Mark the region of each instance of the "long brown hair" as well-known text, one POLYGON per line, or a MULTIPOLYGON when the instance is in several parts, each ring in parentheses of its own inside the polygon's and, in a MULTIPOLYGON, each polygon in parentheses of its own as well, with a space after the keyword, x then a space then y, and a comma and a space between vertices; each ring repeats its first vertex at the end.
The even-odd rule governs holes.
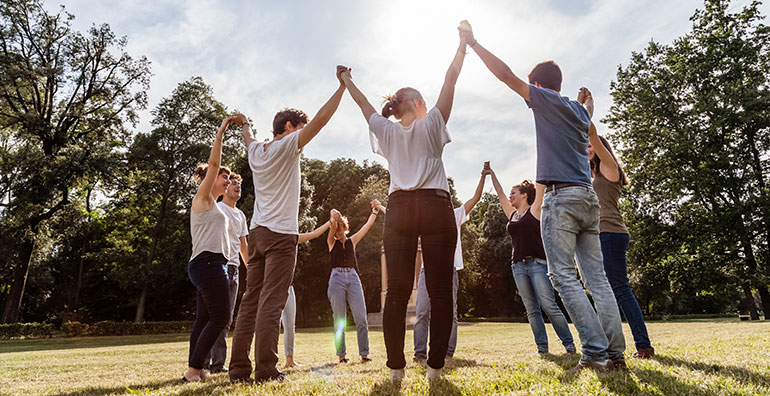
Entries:
MULTIPOLYGON (((609 143, 603 136, 599 135, 599 138, 603 145, 608 151, 612 157, 618 165, 620 180, 622 185, 626 185, 630 184, 628 180, 609 143)), ((594 154, 593 159, 589 160, 592 171, 596 174, 601 174, 600 166, 601 160, 594 150, 594 154)))

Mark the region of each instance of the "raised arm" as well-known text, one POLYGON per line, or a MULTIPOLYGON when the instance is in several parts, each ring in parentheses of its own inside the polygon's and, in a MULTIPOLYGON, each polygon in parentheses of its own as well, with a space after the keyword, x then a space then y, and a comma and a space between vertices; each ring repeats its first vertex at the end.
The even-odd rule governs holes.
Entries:
POLYGON ((298 243, 302 243, 316 238, 322 235, 326 230, 330 228, 331 220, 329 220, 319 227, 309 233, 305 233, 299 234, 298 239, 298 243))
POLYGON ((335 235, 338 227, 339 227, 341 219, 341 214, 335 209, 330 210, 330 226, 327 238, 327 245, 330 252, 333 248, 335 243, 335 235))
POLYGON ((248 148, 253 141, 255 141, 251 130, 249 121, 244 115, 240 113, 233 114, 233 122, 242 127, 241 133, 244 141, 245 146, 248 148))
POLYGON ((342 80, 355 103, 359 106, 367 123, 368 123, 371 117, 376 111, 375 109, 365 96, 352 81, 352 77, 350 73, 350 69, 343 66, 337 66, 345 68, 341 75, 342 80))
POLYGON ((345 90, 345 86, 340 77, 341 72, 338 67, 337 75, 340 85, 331 97, 321 108, 313 118, 300 130, 298 140, 298 145, 300 149, 302 148, 313 139, 328 122, 337 109, 345 90))
POLYGON ((617 182, 620 178, 618 164, 609 151, 604 145, 599 137, 594 123, 591 122, 589 133, 589 142, 593 148, 594 154, 598 156, 601 161, 600 170, 601 174, 611 182, 617 182))
POLYGON ((367 234, 369 230, 376 220, 378 212, 378 209, 373 206, 372 211, 367 221, 360 230, 350 237, 351 241, 355 247, 359 241, 367 234))
POLYGON ((381 204, 379 200, 375 199, 371 201, 371 203, 375 209, 376 208, 384 214, 386 214, 386 207, 385 207, 381 204))
POLYGON ((589 117, 592 118, 594 111, 594 100, 590 91, 586 87, 581 87, 578 93, 577 101, 585 107, 589 114, 589 117))
POLYGON ((492 181, 500 203, 505 214, 508 219, 510 219, 512 214, 515 212, 515 209, 509 200, 506 194, 497 178, 495 172, 489 166, 488 170, 491 176, 492 181))
POLYGON ((461 35, 459 45, 453 60, 445 76, 445 79, 436 106, 442 114, 445 123, 448 122, 452 107, 455 90, 455 86, 463 65, 466 52, 466 41, 463 35, 461 35))
POLYGON ((486 169, 487 162, 485 162, 485 166, 481 173, 481 176, 473 197, 464 203, 465 209, 465 213, 468 214, 479 201, 482 195, 486 176, 491 172, 486 169))
POLYGON ((224 133, 231 122, 233 117, 224 118, 217 132, 215 139, 208 161, 208 166, 205 177, 199 186, 192 203, 192 209, 195 211, 204 211, 210 209, 215 202, 215 197, 212 196, 212 191, 215 181, 218 176, 221 163, 222 144, 224 133))
POLYGON ((465 35, 468 44, 480 58, 487 67, 496 77, 507 85, 524 99, 529 101, 529 84, 517 77, 506 64, 486 49, 475 39, 471 26, 465 20, 460 24, 461 34, 465 35))
POLYGON ((531 214, 538 220, 540 220, 542 209, 543 200, 545 191, 545 185, 538 183, 537 182, 535 186, 536 192, 536 196, 534 201, 530 208, 531 214))

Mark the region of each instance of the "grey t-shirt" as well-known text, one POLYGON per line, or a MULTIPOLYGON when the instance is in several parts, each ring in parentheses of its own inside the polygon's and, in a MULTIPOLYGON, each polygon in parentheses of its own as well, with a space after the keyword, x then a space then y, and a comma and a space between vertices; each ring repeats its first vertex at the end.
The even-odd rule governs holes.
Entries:
POLYGON ((191 208, 190 215, 190 221, 192 245, 192 251, 191 260, 204 251, 215 253, 222 253, 229 261, 231 252, 227 234, 229 225, 228 218, 219 205, 215 203, 207 211, 196 211, 191 208))
POLYGON ((539 88, 531 84, 529 87, 530 99, 527 103, 533 112, 535 121, 537 148, 537 168, 536 181, 541 182, 574 182, 591 186, 590 166, 588 156, 588 133, 590 125, 590 118, 586 109, 576 101, 572 101, 565 97, 561 97, 558 92, 545 88, 539 88))
MULTIPOLYGON (((228 265, 240 266, 240 237, 248 236, 249 235, 247 220, 244 213, 238 208, 232 208, 223 202, 219 201, 217 204, 224 214, 227 216, 229 225, 228 228, 228 237, 230 248, 230 255, 228 265)), ((242 258, 247 261, 248 257, 242 258)))

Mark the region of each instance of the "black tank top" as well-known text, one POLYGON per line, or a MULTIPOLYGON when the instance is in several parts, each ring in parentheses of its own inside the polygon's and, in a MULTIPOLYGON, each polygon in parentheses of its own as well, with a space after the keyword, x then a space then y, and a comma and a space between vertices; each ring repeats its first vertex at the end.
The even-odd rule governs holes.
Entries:
POLYGON ((546 259, 540 229, 540 221, 535 218, 528 208, 526 212, 518 221, 512 221, 513 213, 507 224, 506 228, 511 237, 512 245, 512 263, 521 261, 528 257, 546 259))
POLYGON ((344 244, 338 240, 335 240, 335 244, 330 252, 331 258, 331 264, 332 268, 354 268, 358 273, 357 258, 356 260, 355 249, 351 239, 347 238, 344 244))

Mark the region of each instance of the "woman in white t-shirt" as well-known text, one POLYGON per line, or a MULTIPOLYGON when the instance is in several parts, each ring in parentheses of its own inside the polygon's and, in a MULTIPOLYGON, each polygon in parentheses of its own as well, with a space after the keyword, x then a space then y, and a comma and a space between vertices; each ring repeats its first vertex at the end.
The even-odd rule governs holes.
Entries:
POLYGON ((452 293, 454 269, 453 263, 457 234, 449 188, 442 160, 443 146, 452 140, 445 126, 451 111, 455 87, 465 57, 466 43, 462 38, 448 71, 436 105, 429 112, 420 93, 413 88, 402 88, 388 97, 380 115, 352 81, 349 69, 342 74, 342 79, 355 102, 359 105, 369 125, 372 150, 387 159, 390 178, 388 209, 384 227, 383 239, 387 268, 387 291, 383 316, 383 326, 387 355, 387 365, 391 370, 391 382, 403 380, 406 363, 404 355, 405 320, 407 304, 413 287, 418 237, 421 242, 426 282, 431 301, 431 337, 427 375, 428 379, 436 379, 440 377, 448 347, 452 324, 452 293), (389 116, 394 116, 399 122, 389 121, 389 116))

